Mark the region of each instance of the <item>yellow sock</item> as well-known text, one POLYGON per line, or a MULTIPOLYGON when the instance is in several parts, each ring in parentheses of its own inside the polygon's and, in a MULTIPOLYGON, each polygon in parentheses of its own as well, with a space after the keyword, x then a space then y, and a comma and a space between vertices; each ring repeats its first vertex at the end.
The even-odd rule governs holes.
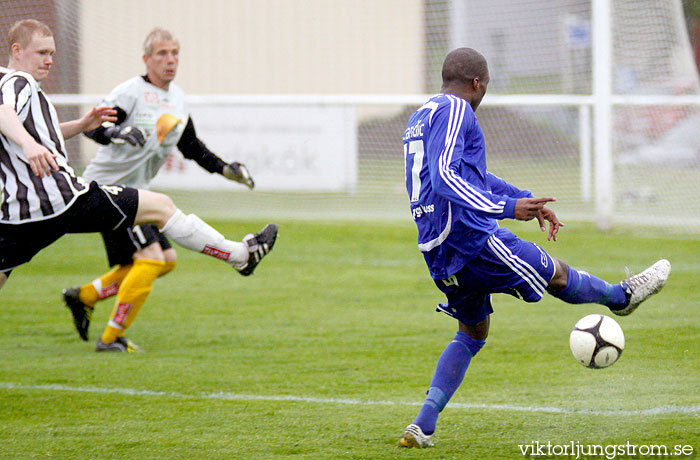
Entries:
POLYGON ((123 329, 116 328, 108 325, 103 333, 101 338, 102 342, 107 343, 113 342, 119 337, 124 335, 123 329))
POLYGON ((116 338, 124 335, 124 330, 130 326, 137 315, 152 289, 153 283, 163 269, 165 262, 143 259, 137 259, 122 282, 120 287, 111 317, 102 337, 102 342, 113 342, 116 338))
POLYGON ((129 265, 119 265, 110 271, 106 273, 92 282, 82 286, 80 290, 79 297, 82 302, 90 306, 94 306, 97 301, 112 296, 118 292, 120 284, 127 275, 132 266, 130 263, 129 265))

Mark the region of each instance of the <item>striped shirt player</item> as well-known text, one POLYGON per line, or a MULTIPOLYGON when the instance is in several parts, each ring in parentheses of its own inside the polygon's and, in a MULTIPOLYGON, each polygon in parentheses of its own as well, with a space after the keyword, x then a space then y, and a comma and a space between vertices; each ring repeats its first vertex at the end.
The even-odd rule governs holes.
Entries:
POLYGON ((561 223, 552 210, 544 205, 554 198, 534 198, 529 191, 521 189, 488 172, 484 136, 475 113, 485 93, 489 80, 488 66, 482 55, 470 48, 460 48, 448 53, 442 68, 442 92, 431 98, 410 117, 403 137, 407 191, 413 217, 418 229, 418 243, 436 285, 447 296, 447 302, 436 309, 458 319, 459 330, 439 359, 425 402, 413 423, 407 426, 399 444, 406 447, 427 447, 433 444, 432 438, 439 414, 460 385, 471 360, 485 344, 492 312, 491 293, 507 293, 529 302, 539 301, 547 291, 568 303, 601 303, 619 315, 629 314, 644 300, 663 286, 670 270, 668 261, 659 261, 644 272, 618 284, 610 284, 585 272, 579 272, 551 256, 536 244, 522 240, 498 224, 501 219, 529 220, 537 218, 542 230, 546 232, 546 222, 550 223, 548 239, 555 239, 561 223))
MULTIPOLYGON (((77 176, 68 163, 62 126, 52 103, 43 92, 33 73, 3 69, 5 74, 0 80, 0 106, 3 110, 0 137, 0 189, 2 193, 2 201, 0 205, 0 275, 0 287, 13 269, 29 261, 34 255, 66 233, 95 232, 113 230, 129 224, 136 215, 138 199, 136 189, 111 188, 109 192, 77 176), (45 171, 34 172, 24 149, 16 140, 27 135, 32 143, 52 156, 56 168, 45 167, 45 171), (17 129, 13 128, 12 118, 18 121, 17 129)), ((52 48, 52 41, 46 43, 47 48, 52 48)), ((28 54, 34 50, 30 47, 28 54)))
POLYGON ((0 209, 0 222, 11 224, 16 224, 44 220, 62 214, 81 195, 88 190, 87 182, 76 176, 73 170, 68 164, 64 141, 54 106, 45 96, 36 80, 29 74, 22 72, 14 72, 6 74, 0 82, 0 104, 5 104, 13 108, 26 129, 35 140, 46 147, 54 154, 59 170, 43 178, 34 175, 26 161, 21 147, 8 139, 4 135, 0 136, 0 183, 2 187, 3 200, 0 209))

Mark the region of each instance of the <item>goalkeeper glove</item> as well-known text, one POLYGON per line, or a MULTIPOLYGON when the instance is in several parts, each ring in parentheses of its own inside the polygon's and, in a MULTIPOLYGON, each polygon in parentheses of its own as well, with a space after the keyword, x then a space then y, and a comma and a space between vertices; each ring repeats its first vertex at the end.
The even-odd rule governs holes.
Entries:
POLYGON ((224 166, 222 174, 228 179, 245 185, 250 189, 253 189, 255 184, 249 172, 244 164, 237 162, 233 162, 229 164, 224 166))
POLYGON ((119 144, 124 144, 127 142, 133 146, 144 146, 145 142, 145 137, 143 132, 137 127, 128 126, 124 127, 116 126, 112 126, 105 129, 104 134, 109 138, 112 143, 119 144))

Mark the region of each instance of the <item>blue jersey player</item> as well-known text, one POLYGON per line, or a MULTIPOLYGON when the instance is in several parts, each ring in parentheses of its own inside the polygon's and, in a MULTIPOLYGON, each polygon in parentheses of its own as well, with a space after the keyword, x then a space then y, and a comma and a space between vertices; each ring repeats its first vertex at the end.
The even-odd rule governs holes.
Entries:
POLYGON ((536 198, 528 191, 517 188, 487 171, 484 137, 475 114, 489 83, 488 63, 481 54, 471 48, 458 48, 448 54, 442 68, 443 85, 440 93, 430 99, 411 116, 403 137, 407 188, 412 214, 418 228, 418 243, 435 284, 447 296, 447 302, 437 308, 458 320, 458 332, 440 356, 425 402, 413 423, 407 427, 399 443, 406 447, 426 447, 434 445, 432 438, 439 414, 460 385, 471 360, 484 345, 488 334, 492 293, 507 293, 529 302, 539 301, 546 291, 569 304, 598 303, 608 306, 616 315, 628 315, 643 301, 663 287, 670 273, 670 262, 662 259, 644 271, 617 284, 611 284, 585 272, 575 270, 562 261, 552 257, 536 244, 522 240, 508 230, 499 227, 497 220, 508 219, 526 220, 537 219, 543 232, 549 221, 548 240, 556 240, 558 231, 563 224, 546 204, 555 198, 536 198))

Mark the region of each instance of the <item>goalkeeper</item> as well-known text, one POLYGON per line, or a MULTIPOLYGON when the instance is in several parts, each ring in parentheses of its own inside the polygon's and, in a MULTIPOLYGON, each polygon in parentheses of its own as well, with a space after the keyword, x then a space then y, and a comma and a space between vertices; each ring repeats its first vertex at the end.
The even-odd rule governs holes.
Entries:
MULTIPOLYGON (((186 104, 184 92, 172 82, 176 75, 179 59, 179 42, 166 30, 155 28, 145 38, 143 60, 146 67, 145 75, 135 77, 120 84, 103 100, 102 105, 113 107, 117 113, 117 121, 113 124, 106 124, 85 134, 102 145, 84 172, 84 177, 102 184, 116 184, 145 189, 176 146, 185 158, 193 160, 206 170, 253 188, 255 183, 244 165, 236 162, 228 164, 213 153, 198 138, 186 104)), ((141 351, 131 341, 128 348, 123 346, 124 331, 132 322, 151 290, 155 279, 168 273, 175 268, 177 256, 166 237, 154 225, 140 225, 124 231, 103 234, 109 264, 115 268, 81 287, 70 288, 63 291, 64 302, 71 311, 75 325, 81 338, 87 341, 90 319, 96 302, 116 294, 116 304, 106 329, 97 344, 96 351, 141 351)), ((245 276, 253 272, 244 269, 239 272, 245 276)))

